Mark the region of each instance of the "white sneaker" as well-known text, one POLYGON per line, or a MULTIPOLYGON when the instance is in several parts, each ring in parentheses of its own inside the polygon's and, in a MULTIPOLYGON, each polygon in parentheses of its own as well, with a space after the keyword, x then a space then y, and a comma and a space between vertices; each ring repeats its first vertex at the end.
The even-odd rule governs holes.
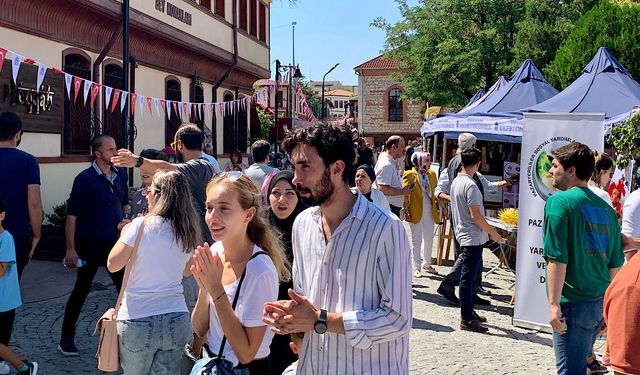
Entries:
POLYGON ((422 277, 422 275, 420 271, 421 270, 414 270, 413 275, 413 277, 418 278, 422 277))
POLYGON ((9 365, 5 362, 4 361, 0 361, 0 375, 6 375, 10 373, 11 369, 9 365))

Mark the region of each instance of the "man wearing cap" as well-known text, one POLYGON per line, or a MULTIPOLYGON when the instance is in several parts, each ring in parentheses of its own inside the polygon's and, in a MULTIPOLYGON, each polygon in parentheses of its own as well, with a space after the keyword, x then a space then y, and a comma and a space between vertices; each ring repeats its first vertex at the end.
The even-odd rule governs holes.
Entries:
POLYGON ((383 193, 389 202, 392 213, 399 217, 401 209, 404 203, 404 196, 411 194, 411 186, 408 185, 403 187, 400 173, 397 166, 396 161, 404 157, 405 142, 403 138, 397 135, 390 136, 385 144, 385 151, 381 153, 374 168, 376 175, 375 187, 383 193))

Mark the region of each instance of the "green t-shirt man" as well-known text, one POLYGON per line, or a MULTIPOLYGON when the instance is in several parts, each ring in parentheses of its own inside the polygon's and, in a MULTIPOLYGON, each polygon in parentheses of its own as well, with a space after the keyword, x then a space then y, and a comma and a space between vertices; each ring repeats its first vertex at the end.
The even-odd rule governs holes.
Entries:
POLYGON ((544 255, 546 259, 566 264, 567 268, 560 303, 573 302, 593 299, 603 296, 611 281, 608 269, 621 267, 624 262, 621 238, 621 230, 614 210, 603 200, 596 195, 587 187, 575 187, 565 191, 556 193, 547 200, 545 208, 544 225, 544 255))

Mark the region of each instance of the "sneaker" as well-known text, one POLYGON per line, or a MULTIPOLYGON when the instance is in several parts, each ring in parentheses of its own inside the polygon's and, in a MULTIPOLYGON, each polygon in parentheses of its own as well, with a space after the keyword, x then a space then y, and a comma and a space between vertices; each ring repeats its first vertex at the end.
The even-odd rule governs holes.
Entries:
POLYGON ((5 362, 4 361, 0 361, 0 375, 6 375, 10 373, 11 369, 9 365, 5 362))
POLYGON ((19 371, 15 374, 20 375, 37 375, 39 366, 37 362, 24 362, 28 367, 25 371, 19 371))
POLYGON ((420 271, 421 270, 415 270, 413 273, 413 277, 418 278, 420 278, 422 275, 420 271))
POLYGON ((422 268, 422 272, 425 273, 436 275, 439 275, 438 271, 433 267, 430 265, 423 265, 422 268))
POLYGON ((487 290, 481 286, 477 286, 476 288, 476 292, 478 295, 489 296, 493 293, 492 292, 487 290))
POLYGON ((69 357, 73 356, 77 356, 79 355, 77 347, 75 346, 73 337, 65 337, 61 339, 59 344, 57 348, 59 352, 65 356, 69 357))
POLYGON ((602 365, 599 361, 594 359, 592 362, 587 364, 587 374, 607 374, 609 373, 608 368, 602 365))
POLYGON ((481 323, 486 323, 487 321, 486 317, 479 315, 474 311, 472 313, 473 319, 479 321, 481 323))
POLYGON ((486 306, 491 305, 491 303, 488 299, 484 299, 476 295, 474 300, 474 304, 477 305, 486 306))
POLYGON ((451 303, 456 306, 460 306, 460 301, 453 291, 445 289, 441 286, 436 291, 451 303))
POLYGON ((484 333, 488 332, 489 329, 481 324, 478 320, 474 319, 473 320, 467 321, 461 320, 460 326, 460 330, 470 331, 480 333, 484 333))

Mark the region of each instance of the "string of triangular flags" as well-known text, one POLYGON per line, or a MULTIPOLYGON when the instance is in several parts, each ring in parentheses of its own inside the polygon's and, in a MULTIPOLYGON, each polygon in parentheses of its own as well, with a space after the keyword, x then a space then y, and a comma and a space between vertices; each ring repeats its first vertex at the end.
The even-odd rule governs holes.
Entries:
POLYGON ((306 96, 303 91, 301 86, 297 84, 296 90, 296 94, 298 98, 301 110, 305 116, 307 121, 314 123, 318 120, 317 119, 313 113, 307 102, 306 96))
POLYGON ((12 73, 14 84, 17 84, 17 77, 22 63, 25 63, 38 66, 36 88, 39 93, 48 69, 57 74, 63 74, 68 98, 76 102, 82 89, 82 101, 85 105, 89 102, 92 107, 101 88, 105 88, 105 107, 112 112, 119 107, 120 112, 124 111, 125 105, 129 102, 131 113, 135 114, 137 105, 141 116, 145 116, 145 105, 149 114, 153 116, 153 107, 158 116, 164 115, 168 117, 177 116, 182 120, 186 115, 204 120, 205 112, 207 116, 216 115, 226 116, 245 111, 255 99, 254 95, 231 101, 210 103, 199 103, 174 101, 142 95, 114 88, 79 77, 70 74, 23 56, 13 51, 0 47, 0 73, 7 56, 11 54, 12 73))

